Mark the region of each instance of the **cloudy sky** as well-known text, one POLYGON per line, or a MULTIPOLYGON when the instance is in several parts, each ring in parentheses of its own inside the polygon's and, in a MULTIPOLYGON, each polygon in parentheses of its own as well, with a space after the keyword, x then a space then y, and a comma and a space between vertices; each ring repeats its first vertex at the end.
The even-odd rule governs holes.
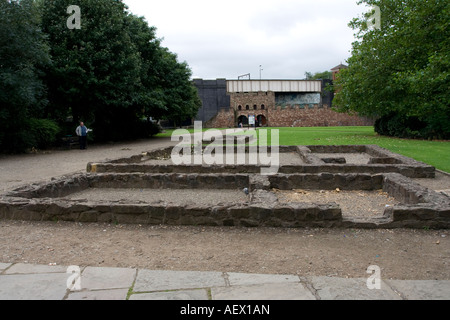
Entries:
POLYGON ((330 69, 349 58, 352 43, 354 39, 353 30, 348 27, 348 23, 354 18, 368 12, 369 8, 363 5, 357 5, 357 0, 175 0, 124 0, 133 14, 145 17, 149 25, 157 27, 157 36, 164 39, 162 45, 178 55, 179 61, 186 61, 192 70, 193 78, 214 79, 218 78, 237 79, 240 75, 250 74, 251 79, 265 79, 303 79, 306 72, 322 72, 330 69))

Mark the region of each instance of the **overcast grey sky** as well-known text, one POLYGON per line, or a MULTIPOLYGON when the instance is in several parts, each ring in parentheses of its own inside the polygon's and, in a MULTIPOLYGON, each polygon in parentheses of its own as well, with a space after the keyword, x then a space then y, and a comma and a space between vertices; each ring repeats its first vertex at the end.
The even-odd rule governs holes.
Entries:
POLYGON ((332 68, 350 57, 351 44, 355 40, 353 30, 347 26, 351 20, 371 10, 363 5, 357 5, 357 0, 176 0, 124 0, 132 14, 145 17, 149 25, 157 27, 157 37, 164 39, 162 45, 178 55, 179 61, 186 61, 192 70, 193 78, 214 79, 219 78, 236 79, 242 75, 250 73, 252 79, 260 79, 260 65, 262 70, 261 75, 263 79, 303 79, 306 72, 322 72, 332 68))

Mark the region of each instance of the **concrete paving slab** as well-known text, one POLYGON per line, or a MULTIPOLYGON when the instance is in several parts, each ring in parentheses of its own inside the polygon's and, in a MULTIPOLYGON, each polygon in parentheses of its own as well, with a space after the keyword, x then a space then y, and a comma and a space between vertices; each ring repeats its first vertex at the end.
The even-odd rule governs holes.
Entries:
POLYGON ((66 300, 126 300, 128 292, 128 289, 113 289, 111 290, 103 290, 87 291, 71 292, 68 296, 66 300))
POLYGON ((281 275, 259 274, 232 273, 227 273, 228 277, 229 286, 242 285, 262 284, 267 283, 281 283, 296 282, 300 282, 299 277, 294 275, 281 275))
POLYGON ((208 289, 194 289, 192 290, 181 290, 160 292, 144 293, 132 294, 128 300, 209 300, 208 289))
POLYGON ((11 266, 11 263, 0 263, 0 273, 4 271, 6 269, 11 266))
POLYGON ((120 268, 94 267, 86 267, 81 274, 81 289, 93 290, 116 289, 124 288, 129 289, 132 285, 136 275, 136 269, 120 268))
POLYGON ((369 289, 367 286, 367 279, 363 278, 345 279, 347 278, 317 277, 313 277, 309 279, 312 286, 321 300, 399 300, 402 298, 385 283, 381 280, 381 289, 369 289))
POLYGON ((66 273, 67 269, 67 266, 60 266, 38 265, 21 263, 17 263, 12 266, 7 270, 6 270, 4 274, 30 274, 35 273, 33 274, 44 273, 66 273))
POLYGON ((385 280, 394 290, 399 292, 401 296, 408 300, 450 300, 450 281, 440 280, 385 280))
POLYGON ((134 289, 129 300, 312 300, 316 299, 329 300, 397 300, 401 299, 418 300, 448 300, 450 296, 450 280, 381 280, 381 289, 367 289, 367 278, 353 279, 326 277, 301 277, 293 275, 282 275, 184 271, 140 270, 125 268, 88 267, 81 269, 81 291, 69 291, 66 284, 71 277, 65 266, 54 266, 0 263, 0 300, 126 300, 130 288, 134 289))
POLYGON ((313 294, 300 283, 287 282, 285 283, 267 283, 256 285, 237 286, 225 287, 216 287, 211 289, 212 300, 316 300, 313 294))
POLYGON ((209 272, 187 271, 174 271, 152 270, 139 270, 138 273, 133 290, 135 292, 146 292, 168 290, 184 289, 203 288, 207 288, 217 286, 225 286, 225 281, 222 272, 209 272))
POLYGON ((68 276, 67 274, 57 273, 43 274, 38 274, 3 275, 0 275, 0 300, 62 300, 67 292, 67 285, 66 283, 68 276))

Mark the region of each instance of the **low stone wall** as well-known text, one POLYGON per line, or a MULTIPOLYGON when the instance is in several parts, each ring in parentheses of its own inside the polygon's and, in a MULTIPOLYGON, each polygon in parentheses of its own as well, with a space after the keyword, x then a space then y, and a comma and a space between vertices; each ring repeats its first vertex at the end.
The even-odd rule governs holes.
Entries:
POLYGON ((306 147, 305 145, 303 150, 309 149, 310 152, 315 153, 358 153, 367 152, 368 149, 366 145, 307 145, 306 147))
POLYGON ((327 146, 317 145, 315 146, 305 146, 299 147, 300 153, 304 154, 303 157, 306 163, 318 166, 322 166, 325 162, 314 153, 365 153, 371 156, 369 162, 365 165, 339 164, 339 167, 321 167, 322 172, 349 172, 360 173, 364 172, 371 173, 396 172, 411 178, 435 178, 435 168, 431 166, 408 157, 397 154, 376 145, 353 145, 327 146))
MULTIPOLYGON (((316 174, 324 172, 329 173, 366 173, 370 174, 393 173, 398 173, 411 178, 435 178, 435 168, 410 158, 393 153, 376 145, 345 145, 341 146, 280 146, 278 150, 281 154, 285 152, 296 152, 305 164, 299 165, 281 165, 277 173, 291 174, 296 173, 305 173, 316 174), (368 164, 334 163, 326 163, 315 153, 366 153, 372 157, 368 164)), ((261 172, 261 167, 253 165, 214 165, 210 166, 196 165, 152 164, 144 163, 150 159, 170 159, 171 148, 165 148, 133 157, 100 163, 87 163, 87 172, 96 173, 131 172, 154 173, 174 172, 187 173, 256 173, 261 172)), ((253 147, 234 146, 234 152, 242 151, 249 152, 253 147)), ((266 152, 271 153, 270 145, 266 152)), ((225 146, 222 153, 226 154, 225 146)))
POLYGON ((267 177, 270 183, 270 187, 282 190, 302 189, 325 190, 334 190, 338 188, 342 190, 375 190, 382 189, 383 175, 357 174, 341 174, 322 173, 318 174, 280 174, 267 177))
POLYGON ((431 204, 443 207, 450 205, 450 197, 444 195, 436 192, 425 187, 399 174, 393 173, 391 174, 383 174, 383 182, 382 186, 384 191, 395 198, 399 201, 406 204, 431 204))
MULTIPOLYGON (((303 108, 300 106, 273 106, 274 101, 268 101, 267 99, 263 101, 249 103, 250 110, 237 111, 237 107, 240 103, 245 109, 247 103, 243 102, 232 102, 232 106, 236 106, 236 111, 232 108, 220 110, 217 115, 210 120, 204 125, 208 128, 222 128, 233 127, 237 125, 237 120, 239 116, 243 115, 247 116, 251 114, 264 115, 267 125, 271 127, 317 127, 340 126, 373 126, 374 120, 369 118, 337 112, 327 106, 323 106, 316 104, 303 108), (254 103, 258 105, 258 110, 253 110, 254 103), (261 104, 265 104, 265 109, 261 111, 261 104)), ((251 97, 254 101, 255 96, 251 97)))
POLYGON ((30 199, 39 198, 57 198, 64 197, 73 193, 80 192, 90 187, 89 176, 91 175, 81 174, 63 177, 58 179, 54 179, 47 183, 37 183, 18 188, 5 194, 5 197, 30 199))
POLYGON ((80 174, 45 183, 17 189, 0 197, 0 219, 30 220, 34 221, 55 220, 82 222, 134 223, 145 224, 190 225, 261 227, 285 227, 289 228, 308 227, 380 228, 450 228, 450 198, 423 187, 399 174, 370 175, 366 174, 334 174, 324 173, 316 175, 306 174, 264 176, 257 174, 242 174, 238 175, 226 174, 131 174, 80 174), (249 201, 244 203, 226 203, 214 206, 131 203, 122 203, 107 201, 66 200, 63 196, 90 188, 167 188, 169 193, 171 188, 191 188, 240 189, 247 186, 250 190, 249 201), (338 187, 343 189, 356 190, 376 190, 381 188, 403 204, 385 208, 384 216, 368 219, 343 219, 340 207, 335 202, 323 205, 311 203, 280 203, 271 188, 288 189, 302 188, 307 189, 332 189, 338 187))
POLYGON ((43 199, 39 201, 23 200, 7 204, 3 201, 0 202, 0 219, 35 221, 57 221, 90 222, 165 225, 197 225, 220 226, 267 227, 328 227, 339 226, 341 219, 341 210, 336 204, 320 205, 309 204, 275 205, 269 206, 256 204, 248 205, 228 205, 209 207, 187 206, 172 206, 137 204, 110 204, 98 202, 94 203, 75 203, 63 200, 53 201, 43 199))
MULTIPOLYGON (((164 148, 126 158, 115 159, 104 163, 88 163, 86 174, 80 174, 54 179, 48 183, 34 184, 14 190, 0 197, 0 219, 33 220, 58 220, 84 222, 105 222, 149 224, 266 227, 293 227, 396 228, 450 228, 450 198, 423 187, 407 177, 433 178, 435 173, 435 168, 376 146, 357 146, 279 146, 279 152, 296 152, 305 165, 282 165, 276 175, 264 176, 260 174, 261 167, 256 165, 227 165, 223 166, 179 165, 152 165, 145 162, 152 159, 169 160, 172 148, 164 148), (135 203, 122 203, 102 201, 91 202, 79 200, 68 200, 64 197, 90 188, 126 188, 173 189, 250 189, 249 201, 244 204, 228 203, 210 206, 174 205, 135 203), (343 219, 340 207, 334 203, 323 205, 307 203, 279 203, 276 194, 270 191, 274 188, 285 190, 297 189, 330 190, 338 188, 345 190, 377 190, 382 189, 402 204, 385 208, 383 216, 367 219, 343 219), (366 153, 371 157, 368 165, 354 164, 326 163, 316 153, 366 153)), ((235 145, 232 149, 236 152, 242 150, 242 146, 235 145)), ((246 146, 243 151, 248 152, 253 148, 246 146)))
POLYGON ((190 174, 172 173, 154 174, 132 173, 108 173, 106 174, 80 174, 52 181, 48 183, 36 184, 20 188, 5 194, 6 197, 31 199, 46 198, 60 198, 74 193, 83 191, 89 188, 138 188, 161 189, 181 189, 185 188, 196 189, 200 188, 205 189, 211 188, 216 189, 241 189, 249 186, 249 176, 244 174, 229 175, 225 174, 190 174))
POLYGON ((247 173, 260 173, 261 169, 260 167, 252 165, 222 165, 224 166, 216 165, 207 166, 197 165, 185 165, 143 164, 129 164, 131 165, 123 164, 101 163, 88 163, 87 168, 87 173, 195 173, 202 174, 213 173, 217 174, 224 173, 232 174, 247 173))

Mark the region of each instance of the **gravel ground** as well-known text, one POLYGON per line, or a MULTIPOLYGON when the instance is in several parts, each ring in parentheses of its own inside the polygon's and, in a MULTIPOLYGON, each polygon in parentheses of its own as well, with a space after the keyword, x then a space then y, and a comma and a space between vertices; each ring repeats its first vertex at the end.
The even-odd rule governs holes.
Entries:
POLYGON ((444 193, 450 196, 450 174, 446 174, 442 172, 437 171, 436 174, 435 178, 431 179, 430 178, 422 179, 411 179, 414 181, 430 189, 435 191, 444 193))
POLYGON ((387 195, 387 193, 381 191, 368 191, 316 190, 299 190, 285 191, 277 190, 276 193, 280 202, 306 202, 322 204, 333 202, 337 203, 341 208, 343 217, 373 218, 374 217, 383 215, 386 206, 392 206, 398 203, 394 198, 387 195))
POLYGON ((222 203, 244 203, 248 201, 248 197, 240 190, 222 190, 200 189, 145 189, 123 188, 118 189, 92 188, 84 191, 72 194, 63 198, 70 200, 103 201, 130 203, 147 203, 155 204, 157 203, 170 205, 206 205, 213 206, 222 203))
POLYGON ((0 193, 10 189, 34 182, 43 181, 47 181, 54 177, 58 177, 69 174, 86 172, 86 166, 88 162, 97 162, 127 157, 151 150, 174 145, 169 138, 158 138, 158 139, 135 141, 136 142, 113 143, 105 145, 95 145, 89 146, 87 150, 71 149, 73 150, 55 150, 19 155, 0 155, 0 193))
MULTIPOLYGON (((378 265, 381 269, 381 277, 397 279, 431 279, 450 280, 450 230, 415 230, 305 229, 214 227, 181 227, 72 223, 5 221, 0 220, 0 262, 92 266, 131 267, 166 270, 214 271, 291 274, 367 278, 367 266, 378 265)), ((54 177, 85 171, 87 162, 126 157, 172 144, 168 138, 91 147, 87 150, 73 150, 0 157, 0 192, 37 181, 47 181, 54 177)), ((424 182, 439 190, 450 189, 450 177, 439 174, 438 179, 424 182)), ((355 203, 362 197, 355 197, 355 203)))

